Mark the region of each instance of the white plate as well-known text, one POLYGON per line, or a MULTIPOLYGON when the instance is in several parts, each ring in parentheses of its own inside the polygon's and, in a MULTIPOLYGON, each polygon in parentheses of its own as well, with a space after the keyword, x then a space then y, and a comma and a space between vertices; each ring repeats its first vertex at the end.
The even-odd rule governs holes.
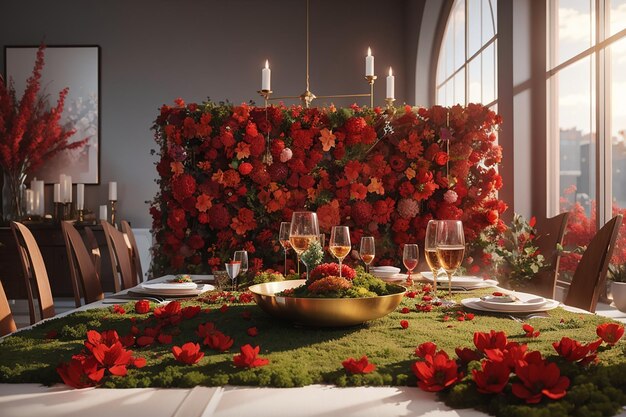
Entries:
POLYGON ((398 273, 400 272, 400 268, 395 267, 391 266, 372 266, 370 269, 371 272, 380 272, 387 273, 389 272, 394 273, 398 273))
POLYGON ((149 290, 174 290, 172 289, 178 290, 182 289, 186 290, 197 289, 197 284, 193 282, 183 282, 179 283, 173 282, 167 282, 170 280, 166 280, 162 282, 153 282, 141 283, 140 286, 142 289, 149 290))
POLYGON ((181 287, 173 287, 175 288, 168 287, 166 288, 154 286, 146 286, 142 285, 132 289, 133 292, 142 294, 151 295, 172 296, 176 297, 195 296, 207 291, 214 290, 214 286, 209 284, 205 284, 185 283, 190 284, 194 286, 185 288, 181 287))
POLYGON ((406 281, 407 277, 407 274, 403 274, 397 273, 399 274, 395 274, 386 276, 382 276, 374 275, 383 281, 393 283, 402 282, 406 281))
POLYGON ((522 312, 526 313, 535 312, 539 312, 551 310, 559 306, 561 304, 555 300, 547 299, 543 305, 535 306, 531 309, 527 310, 507 309, 503 307, 509 306, 509 304, 502 304, 503 309, 493 309, 489 307, 484 305, 479 298, 467 298, 462 300, 461 299, 461 304, 466 307, 470 308, 474 310, 490 312, 507 313, 518 313, 522 312))
MULTIPOLYGON (((452 276, 452 287, 471 289, 486 288, 494 286, 497 286, 498 282, 494 280, 488 280, 475 276, 452 276)), ((448 282, 447 276, 440 274, 438 275, 437 282, 440 288, 447 288, 448 282)), ((433 274, 429 271, 425 271, 420 274, 429 282, 433 282, 433 274)))
POLYGON ((514 292, 507 295, 515 297, 515 301, 503 303, 502 301, 493 301, 482 299, 480 299, 479 303, 484 306, 492 310, 520 311, 518 312, 532 311, 536 308, 544 305, 548 301, 544 298, 531 294, 514 292))

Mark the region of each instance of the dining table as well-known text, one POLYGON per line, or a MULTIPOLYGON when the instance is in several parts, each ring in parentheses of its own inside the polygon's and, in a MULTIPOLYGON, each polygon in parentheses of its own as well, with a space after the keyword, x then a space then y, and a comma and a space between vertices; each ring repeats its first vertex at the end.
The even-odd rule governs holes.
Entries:
MULTIPOLYGON (((0 387, 0 417, 18 417, 39 415, 47 417, 76 416, 103 417, 112 415, 166 417, 226 417, 253 416, 258 417, 305 416, 316 417, 345 416, 374 417, 397 416, 456 416, 469 417, 488 416, 484 413, 473 409, 453 409, 438 400, 436 394, 423 391, 415 386, 379 386, 339 387, 332 385, 317 384, 291 388, 231 386, 180 388, 141 388, 111 389, 95 387, 76 389, 60 384, 51 386, 29 383, 2 383, 0 387)), ((113 302, 128 302, 128 289, 111 295, 102 300, 61 313, 57 317, 80 311, 111 306, 113 302)), ((587 314, 584 310, 561 305, 566 310, 587 314)), ((149 282, 161 282, 169 278, 163 277, 149 282)), ((626 408, 618 416, 626 417, 626 408)))

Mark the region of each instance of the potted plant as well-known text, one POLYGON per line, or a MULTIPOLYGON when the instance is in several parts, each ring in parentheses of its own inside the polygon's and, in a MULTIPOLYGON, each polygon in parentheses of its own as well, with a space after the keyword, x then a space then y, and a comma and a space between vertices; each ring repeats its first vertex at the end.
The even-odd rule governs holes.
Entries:
POLYGON ((615 307, 622 312, 626 312, 626 264, 618 265, 614 265, 610 264, 609 267, 609 272, 608 276, 611 281, 611 291, 615 307))

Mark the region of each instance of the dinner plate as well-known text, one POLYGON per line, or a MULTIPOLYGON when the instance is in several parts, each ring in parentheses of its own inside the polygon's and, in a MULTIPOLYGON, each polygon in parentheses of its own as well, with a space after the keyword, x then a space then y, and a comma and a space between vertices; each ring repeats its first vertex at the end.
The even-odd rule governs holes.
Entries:
POLYGON ((533 294, 515 292, 509 294, 513 299, 513 301, 507 302, 503 302, 499 300, 494 300, 487 297, 481 297, 479 303, 484 306, 493 310, 504 311, 513 311, 520 312, 533 311, 538 307, 540 307, 548 302, 545 298, 537 296, 533 294))
POLYGON ((405 282, 407 278, 407 274, 399 273, 395 274, 382 276, 376 275, 375 276, 383 281, 392 283, 405 282))
POLYGON ((169 282, 153 282, 141 283, 140 287, 147 290, 168 290, 177 289, 175 290, 183 289, 188 290, 197 288, 197 284, 193 282, 183 282, 179 283, 173 282, 169 282))
POLYGON ((185 287, 159 286, 157 284, 149 285, 143 284, 133 289, 133 292, 140 294, 153 295, 165 296, 180 297, 195 296, 207 291, 210 291, 215 289, 214 285, 206 284, 186 283, 185 287))
POLYGON ((525 310, 521 310, 513 308, 505 308, 510 304, 501 304, 502 309, 497 309, 491 308, 487 306, 481 302, 480 298, 467 298, 462 300, 461 299, 461 304, 465 307, 475 310, 488 312, 505 313, 524 313, 539 312, 546 311, 554 309, 560 305, 560 302, 555 300, 550 299, 546 299, 544 303, 538 306, 534 306, 530 309, 525 310))
POLYGON ((389 266, 380 266, 376 267, 370 267, 370 273, 375 276, 382 279, 388 279, 395 280, 396 276, 400 274, 400 268, 389 266))
MULTIPOLYGON (((461 287, 467 289, 487 288, 490 287, 495 286, 499 283, 495 280, 484 279, 477 276, 453 276, 451 282, 453 287, 461 287)), ((448 280, 447 276, 440 274, 437 279, 437 283, 441 286, 441 285, 448 286, 448 280)), ((433 273, 429 271, 425 271, 420 273, 428 282, 433 282, 433 273)))

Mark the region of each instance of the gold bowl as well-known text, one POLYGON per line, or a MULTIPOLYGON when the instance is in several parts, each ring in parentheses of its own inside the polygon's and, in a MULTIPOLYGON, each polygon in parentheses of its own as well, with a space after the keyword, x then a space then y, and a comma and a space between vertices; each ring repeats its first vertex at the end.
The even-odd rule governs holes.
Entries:
POLYGON ((401 291, 395 294, 381 296, 360 298, 304 298, 276 296, 278 292, 303 285, 306 280, 290 280, 286 281, 257 284, 249 287, 258 305, 266 312, 274 317, 305 325, 319 327, 334 327, 351 326, 382 317, 395 310, 402 300, 406 290, 404 287, 398 286, 401 291))

